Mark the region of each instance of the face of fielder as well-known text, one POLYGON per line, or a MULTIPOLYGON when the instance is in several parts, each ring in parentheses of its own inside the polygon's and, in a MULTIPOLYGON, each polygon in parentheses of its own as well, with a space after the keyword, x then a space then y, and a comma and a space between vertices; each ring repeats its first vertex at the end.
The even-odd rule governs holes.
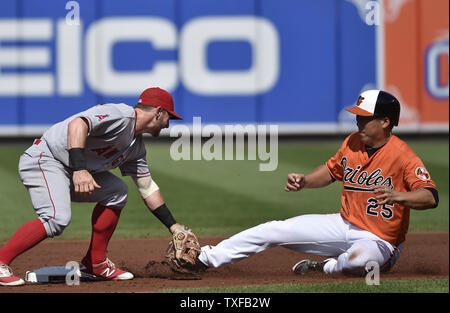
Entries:
POLYGON ((162 129, 170 127, 169 126, 169 122, 170 116, 168 112, 162 109, 156 113, 155 117, 154 124, 150 132, 153 137, 158 137, 162 129))

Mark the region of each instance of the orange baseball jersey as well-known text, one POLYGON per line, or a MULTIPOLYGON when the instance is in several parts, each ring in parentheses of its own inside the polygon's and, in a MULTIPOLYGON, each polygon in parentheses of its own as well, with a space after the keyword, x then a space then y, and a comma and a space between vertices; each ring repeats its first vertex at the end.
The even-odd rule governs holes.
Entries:
POLYGON ((393 205, 379 205, 374 192, 375 186, 380 185, 388 186, 396 191, 407 192, 428 187, 437 189, 428 172, 420 159, 415 153, 404 141, 393 135, 387 143, 369 158, 364 145, 361 141, 359 132, 355 132, 347 137, 336 154, 325 163, 333 178, 342 182, 342 206, 340 212, 343 218, 359 228, 366 230, 395 245, 402 243, 405 239, 409 224, 410 209, 397 203, 393 205))

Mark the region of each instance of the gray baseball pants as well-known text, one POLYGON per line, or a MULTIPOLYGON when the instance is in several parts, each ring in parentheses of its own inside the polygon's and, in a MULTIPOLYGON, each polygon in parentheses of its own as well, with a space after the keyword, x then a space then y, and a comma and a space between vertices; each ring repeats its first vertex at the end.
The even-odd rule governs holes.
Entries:
POLYGON ((101 187, 101 189, 95 189, 92 195, 86 196, 82 196, 75 194, 72 180, 72 171, 54 158, 44 140, 35 140, 33 145, 24 152, 19 161, 19 175, 30 196, 32 204, 46 230, 48 237, 52 237, 60 235, 69 224, 71 220, 71 202, 91 202, 98 203, 109 208, 119 210, 123 208, 127 202, 128 188, 125 182, 110 172, 102 172, 92 174, 94 179, 101 187))

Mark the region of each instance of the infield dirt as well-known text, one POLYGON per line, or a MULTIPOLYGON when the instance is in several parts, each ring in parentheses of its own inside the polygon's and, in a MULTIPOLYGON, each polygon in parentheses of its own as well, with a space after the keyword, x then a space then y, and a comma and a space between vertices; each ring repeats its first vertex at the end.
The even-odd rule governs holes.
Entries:
MULTIPOLYGON (((150 293, 165 289, 208 287, 218 287, 273 284, 326 282, 360 280, 364 279, 341 276, 330 276, 320 273, 308 273, 304 275, 296 275, 291 270, 292 266, 301 259, 307 258, 319 260, 324 258, 302 254, 280 247, 270 249, 241 261, 235 264, 215 269, 208 269, 202 276, 202 280, 175 280, 146 277, 145 267, 149 261, 162 261, 170 238, 143 239, 113 239, 108 248, 108 256, 118 267, 125 267, 136 275, 135 279, 129 281, 83 282, 76 286, 68 286, 64 284, 35 284, 29 283, 19 287, 0 287, 0 293, 112 293, 150 293)), ((407 237, 402 254, 396 265, 390 272, 381 275, 381 279, 412 279, 449 278, 449 233, 410 233, 407 237)), ((70 261, 80 261, 89 245, 89 241, 73 241, 47 240, 17 258, 11 265, 16 276, 24 277, 26 271, 49 266, 63 266, 70 261)), ((215 245, 224 238, 200 238, 200 245, 215 245)))

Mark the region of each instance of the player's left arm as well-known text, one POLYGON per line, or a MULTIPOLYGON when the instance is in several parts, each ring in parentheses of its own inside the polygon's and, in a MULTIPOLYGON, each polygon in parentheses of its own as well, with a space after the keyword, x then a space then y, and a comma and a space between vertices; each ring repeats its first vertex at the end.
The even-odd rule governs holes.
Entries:
POLYGON ((435 183, 432 181, 431 176, 418 156, 410 149, 405 149, 403 154, 401 170, 403 175, 403 181, 407 191, 399 191, 386 186, 376 186, 374 190, 380 205, 397 203, 407 208, 418 210, 424 210, 437 207, 439 202, 438 191, 435 183))
POLYGON ((400 204, 405 207, 417 210, 425 210, 431 208, 437 207, 438 203, 438 197, 437 190, 433 188, 420 188, 416 190, 408 192, 402 192, 393 190, 386 186, 379 186, 374 189, 374 192, 377 194, 376 199, 378 199, 380 205, 387 204, 392 204, 396 203, 400 204))

